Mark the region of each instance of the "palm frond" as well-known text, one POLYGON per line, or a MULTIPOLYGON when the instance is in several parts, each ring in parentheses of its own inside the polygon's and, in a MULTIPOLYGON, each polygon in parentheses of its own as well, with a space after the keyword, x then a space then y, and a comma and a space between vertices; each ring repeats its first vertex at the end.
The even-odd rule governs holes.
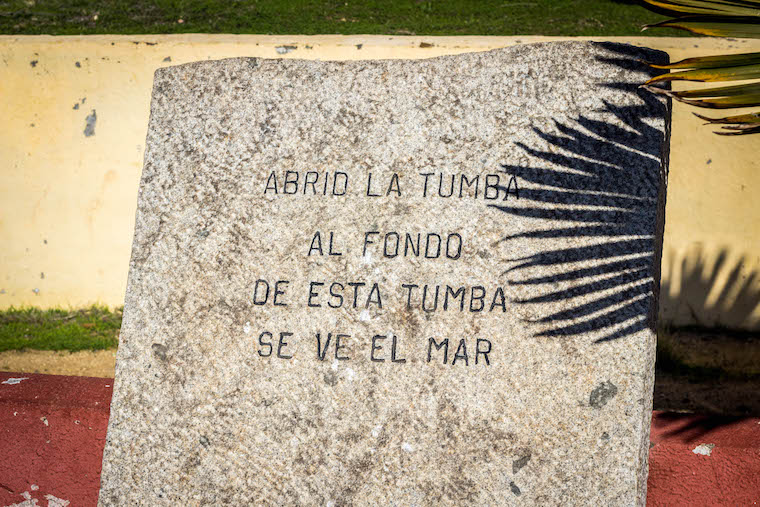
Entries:
POLYGON ((666 27, 686 30, 696 34, 719 37, 752 38, 760 38, 760 18, 737 18, 692 17, 667 20, 659 23, 645 26, 644 29, 666 27))
POLYGON ((760 63, 760 53, 742 53, 744 54, 723 55, 689 58, 665 65, 649 64, 651 67, 659 69, 684 69, 688 68, 693 69, 719 68, 760 63))
POLYGON ((760 16, 760 2, 755 0, 644 0, 644 2, 658 8, 678 14, 714 15, 731 16, 760 16))
MULTIPOLYGON (((672 71, 649 79, 644 86, 648 90, 697 107, 715 109, 727 109, 760 106, 760 81, 750 81, 760 79, 760 52, 688 58, 666 65, 650 65, 654 68, 672 71), (654 85, 667 83, 673 81, 712 82, 725 82, 740 81, 740 84, 679 91, 674 91, 654 85)), ((675 18, 644 27, 644 29, 666 27, 679 29, 707 36, 746 38, 760 38, 760 0, 643 0, 646 7, 654 8, 671 13, 675 18)), ((721 130, 715 133, 723 135, 738 135, 760 133, 760 113, 750 113, 719 118, 712 118, 696 115, 711 125, 721 124, 721 130)))

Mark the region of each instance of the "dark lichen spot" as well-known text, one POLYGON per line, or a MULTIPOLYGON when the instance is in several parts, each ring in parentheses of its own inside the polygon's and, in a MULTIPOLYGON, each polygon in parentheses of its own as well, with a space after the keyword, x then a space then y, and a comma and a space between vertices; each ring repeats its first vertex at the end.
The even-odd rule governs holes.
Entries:
POLYGON ((30 61, 30 63, 31 67, 35 68, 38 62, 38 60, 34 60, 30 61))
POLYGON ((75 61, 75 65, 77 68, 81 68, 81 64, 78 60, 76 63, 75 61))
POLYGON ((151 347, 156 357, 157 357, 163 361, 165 361, 167 357, 168 347, 162 344, 157 343, 153 343, 151 347))
POLYGON ((209 439, 204 435, 201 435, 199 439, 200 444, 205 448, 208 448, 210 444, 210 443, 209 439))
POLYGON ((87 137, 93 136, 95 133, 95 129, 97 118, 96 111, 93 109, 90 115, 86 116, 86 126, 84 130, 84 135, 87 137))
POLYGON ((599 384, 590 394, 589 404, 594 408, 598 409, 605 405, 617 394, 618 390, 616 386, 612 382, 608 381, 599 384))
POLYGON ((46 244, 49 242, 45 239, 43 239, 43 243, 46 244))
POLYGON ((512 481, 511 483, 510 481, 510 488, 513 494, 517 496, 519 496, 521 495, 521 491, 519 487, 512 481))
POLYGON ((430 48, 434 46, 434 44, 432 43, 425 42, 421 42, 419 45, 420 48, 430 48))
POLYGON ((357 49, 357 50, 361 50, 363 46, 363 44, 357 44, 355 45, 357 49))
POLYGON ((706 163, 708 165, 710 165, 712 163, 712 159, 708 159, 706 163))
POLYGON ((171 58, 172 57, 168 56, 163 59, 163 62, 171 62, 171 58))
POLYGON ((333 372, 327 372, 324 376, 324 382, 328 385, 332 387, 333 387, 338 384, 338 379, 337 375, 333 372))
POLYGON ((79 108, 79 103, 76 103, 73 107, 74 110, 78 110, 79 108))
POLYGON ((513 474, 518 472, 527 465, 530 460, 532 455, 530 451, 524 450, 519 458, 513 461, 513 474))

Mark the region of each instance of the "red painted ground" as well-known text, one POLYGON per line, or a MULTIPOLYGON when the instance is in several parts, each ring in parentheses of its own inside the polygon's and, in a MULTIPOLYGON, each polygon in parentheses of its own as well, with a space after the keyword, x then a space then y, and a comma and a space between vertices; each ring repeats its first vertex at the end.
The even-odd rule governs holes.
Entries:
POLYGON ((38 500, 40 506, 59 507, 67 504, 54 499, 69 501, 71 507, 95 505, 97 501, 102 457, 110 405, 112 379, 7 373, 0 372, 0 507, 24 501, 25 495, 38 500), (9 378, 27 378, 17 384, 7 384, 9 378))
POLYGON ((760 504, 760 418, 738 418, 710 417, 678 414, 654 413, 650 440, 654 445, 650 450, 650 464, 648 506, 748 506, 760 504), (703 452, 710 451, 710 456, 692 452, 701 445, 703 452))
MULTIPOLYGON (((7 373, 0 372, 0 507, 36 499, 41 507, 96 506, 101 464, 110 404, 112 379, 7 373), (11 378, 26 378, 18 383, 8 383, 11 378)), ((735 419, 661 413, 655 413, 652 424, 648 506, 723 506, 758 505, 760 501, 760 418, 735 419), (702 444, 708 455, 696 454, 692 451, 702 444)))

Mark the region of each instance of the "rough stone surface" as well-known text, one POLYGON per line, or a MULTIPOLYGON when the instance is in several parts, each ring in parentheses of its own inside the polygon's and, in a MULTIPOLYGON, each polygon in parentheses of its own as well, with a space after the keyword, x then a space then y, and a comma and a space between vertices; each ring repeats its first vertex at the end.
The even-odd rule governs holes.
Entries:
POLYGON ((418 61, 323 62, 291 60, 231 59, 163 68, 156 73, 99 505, 303 504, 308 505, 425 505, 429 504, 628 505, 644 504, 655 341, 653 324, 666 166, 661 164, 661 148, 666 139, 667 104, 637 88, 648 74, 639 60, 662 61, 665 55, 628 46, 572 42, 542 44, 418 61), (425 258, 427 234, 438 234, 450 253, 435 257, 435 235, 425 258), (318 351, 318 344, 331 340, 322 360, 318 351))

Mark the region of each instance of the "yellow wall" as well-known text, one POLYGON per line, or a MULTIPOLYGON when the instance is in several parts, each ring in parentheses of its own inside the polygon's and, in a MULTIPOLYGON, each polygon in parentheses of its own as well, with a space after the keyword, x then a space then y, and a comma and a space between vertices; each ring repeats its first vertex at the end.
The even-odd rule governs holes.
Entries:
MULTIPOLYGON (((153 72, 158 67, 200 60, 240 56, 328 59, 418 58, 497 48, 515 44, 558 39, 538 37, 255 36, 204 35, 171 36, 0 36, 0 182, 0 308, 23 305, 68 307, 99 303, 119 306, 123 301, 130 253, 138 183, 141 170, 153 72), (86 121, 95 110, 96 118, 93 136, 85 136, 86 121)), ((692 108, 674 105, 671 162, 663 268, 662 317, 677 324, 696 323, 760 329, 760 202, 760 137, 718 138, 691 115, 692 108)), ((639 38, 602 38, 668 50, 673 60, 707 53, 760 51, 760 42, 686 38, 639 38)))

